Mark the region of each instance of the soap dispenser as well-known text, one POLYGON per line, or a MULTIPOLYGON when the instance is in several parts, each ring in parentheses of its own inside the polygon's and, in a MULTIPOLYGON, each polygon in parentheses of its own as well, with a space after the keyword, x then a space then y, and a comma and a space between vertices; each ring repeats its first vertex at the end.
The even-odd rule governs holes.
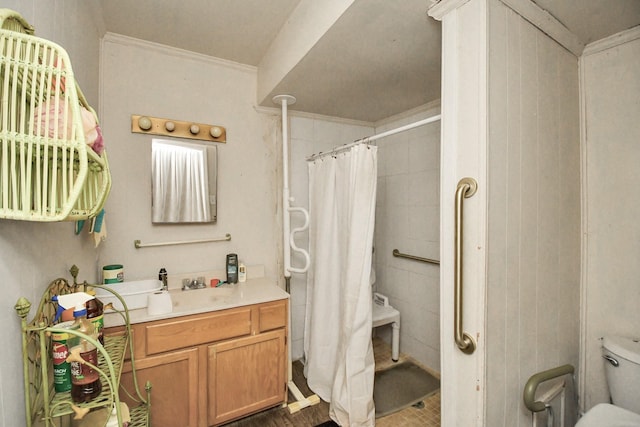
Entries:
POLYGON ((167 291, 168 289, 167 276, 167 272, 165 268, 161 268, 159 271, 158 279, 162 282, 162 289, 163 291, 167 291))

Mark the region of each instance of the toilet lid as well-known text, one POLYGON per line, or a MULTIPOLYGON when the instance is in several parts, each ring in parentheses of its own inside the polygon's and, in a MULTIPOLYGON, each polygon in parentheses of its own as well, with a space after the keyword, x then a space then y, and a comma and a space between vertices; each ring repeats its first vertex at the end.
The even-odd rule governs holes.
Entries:
POLYGON ((637 364, 640 364, 640 340, 618 336, 605 336, 603 339, 603 347, 618 356, 626 359, 637 364))
POLYGON ((640 415, 634 413, 625 409, 609 404, 598 404, 591 409, 580 419, 576 425, 576 427, 635 427, 640 426, 640 415))

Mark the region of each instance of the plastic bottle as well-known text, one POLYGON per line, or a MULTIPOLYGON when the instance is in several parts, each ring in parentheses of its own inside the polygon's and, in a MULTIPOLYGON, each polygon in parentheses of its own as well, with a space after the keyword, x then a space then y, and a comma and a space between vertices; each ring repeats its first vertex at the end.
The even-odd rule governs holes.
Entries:
MULTIPOLYGON (((89 366, 76 361, 71 361, 71 379, 72 381, 71 394, 73 401, 77 403, 87 402, 93 399, 99 395, 101 391, 101 384, 99 373, 89 366)), ((87 340, 76 335, 70 334, 69 341, 69 352, 79 351, 80 356, 86 361, 94 365, 98 366, 98 358, 96 346, 87 340)), ((84 304, 79 304, 74 311, 75 322, 70 329, 81 332, 97 340, 95 328, 91 322, 87 318, 87 311, 84 304)))
POLYGON ((245 282, 246 282, 246 267, 242 262, 239 264, 238 273, 238 281, 242 283, 245 282))
POLYGON ((100 300, 95 297, 95 291, 87 291, 87 294, 94 296, 94 298, 89 300, 85 303, 87 312, 87 318, 94 326, 99 342, 104 346, 104 338, 103 334, 104 324, 103 308, 104 304, 100 300))
POLYGON ((227 254, 226 259, 227 283, 234 284, 238 282, 238 258, 237 254, 231 253, 232 254, 227 254))

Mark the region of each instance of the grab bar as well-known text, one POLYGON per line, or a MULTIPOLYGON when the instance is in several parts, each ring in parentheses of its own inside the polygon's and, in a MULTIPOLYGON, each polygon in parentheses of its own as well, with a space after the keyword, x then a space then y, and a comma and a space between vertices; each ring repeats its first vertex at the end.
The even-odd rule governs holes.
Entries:
POLYGON ((304 218, 304 224, 290 231, 289 237, 289 241, 290 249, 296 252, 301 254, 305 258, 305 262, 304 267, 300 268, 292 267, 289 258, 289 262, 285 262, 286 267, 285 267, 287 271, 295 273, 306 273, 310 266, 310 255, 308 251, 304 249, 297 246, 294 238, 296 233, 302 232, 309 229, 309 215, 308 211, 304 208, 300 207, 289 207, 288 210, 290 212, 299 212, 303 214, 304 218))
POLYGON ((455 195, 455 238, 454 261, 454 340, 461 351, 466 354, 472 354, 476 348, 476 344, 473 338, 467 333, 463 331, 463 279, 462 275, 463 253, 462 249, 463 235, 463 198, 468 198, 474 195, 477 189, 477 182, 472 178, 464 178, 459 181, 455 195))
POLYGON ((546 406, 544 402, 540 401, 535 401, 535 396, 537 388, 539 384, 548 380, 574 373, 574 367, 569 364, 561 366, 537 373, 531 376, 525 385, 523 393, 523 397, 525 405, 531 412, 540 412, 545 410, 546 406))
POLYGON ((150 243, 144 244, 139 240, 134 240, 134 245, 136 249, 147 247, 153 247, 175 245, 187 244, 200 243, 216 242, 225 241, 231 241, 231 235, 227 233, 225 237, 207 239, 184 241, 162 242, 154 243, 150 243))
POLYGON ((422 257, 406 254, 402 253, 397 249, 393 249, 392 253, 394 257, 398 257, 405 258, 422 262, 427 263, 439 265, 440 261, 422 257))

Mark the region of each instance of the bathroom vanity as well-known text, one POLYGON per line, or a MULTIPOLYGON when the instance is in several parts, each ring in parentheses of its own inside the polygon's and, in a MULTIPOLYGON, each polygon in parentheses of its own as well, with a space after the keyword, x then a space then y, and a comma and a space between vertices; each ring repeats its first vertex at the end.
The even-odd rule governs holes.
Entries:
MULTIPOLYGON (((135 370, 130 361, 125 361, 121 382, 125 386, 134 383, 132 372, 136 372, 138 383, 151 382, 153 402, 151 409, 151 418, 154 426, 182 426, 197 427, 218 425, 287 402, 287 362, 288 294, 278 287, 273 280, 258 278, 224 288, 210 288, 184 291, 171 289, 173 312, 163 315, 149 316, 146 308, 130 311, 130 317, 134 343, 135 370)), ((106 334, 117 333, 122 326, 117 324, 117 318, 106 316, 106 334)))

